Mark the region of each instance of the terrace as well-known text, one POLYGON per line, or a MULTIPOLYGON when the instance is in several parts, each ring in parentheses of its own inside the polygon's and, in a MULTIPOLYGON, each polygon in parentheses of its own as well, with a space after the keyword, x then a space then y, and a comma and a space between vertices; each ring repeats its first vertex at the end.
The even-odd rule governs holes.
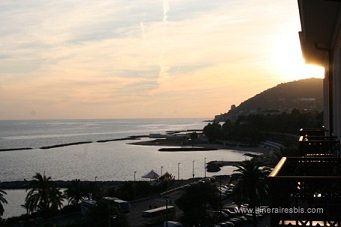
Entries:
POLYGON ((339 214, 341 206, 341 159, 333 157, 283 157, 269 176, 269 185, 271 205, 272 208, 290 208, 286 211, 277 213, 272 213, 271 220, 271 226, 341 226, 341 217, 339 214), (321 208, 324 210, 316 210, 321 208))
POLYGON ((341 207, 341 159, 337 157, 340 152, 340 143, 335 136, 324 136, 326 130, 322 129, 300 129, 299 150, 301 157, 283 157, 268 177, 271 208, 278 208, 283 210, 272 212, 271 217, 271 226, 341 226, 341 216, 339 215, 341 207))
POLYGON ((311 157, 335 157, 339 156, 338 151, 340 151, 340 141, 336 139, 338 138, 335 136, 325 136, 325 132, 326 133, 324 129, 315 129, 317 130, 310 129, 306 130, 301 128, 300 133, 299 142, 299 146, 300 156, 311 157))
POLYGON ((324 123, 327 128, 315 129, 304 129, 300 130, 298 157, 283 157, 268 177, 270 194, 270 207, 273 208, 271 216, 271 226, 341 226, 341 167, 340 148, 341 128, 341 92, 341 60, 341 0, 298 0, 302 29, 299 33, 303 55, 307 63, 322 65, 325 69, 324 88, 324 123))

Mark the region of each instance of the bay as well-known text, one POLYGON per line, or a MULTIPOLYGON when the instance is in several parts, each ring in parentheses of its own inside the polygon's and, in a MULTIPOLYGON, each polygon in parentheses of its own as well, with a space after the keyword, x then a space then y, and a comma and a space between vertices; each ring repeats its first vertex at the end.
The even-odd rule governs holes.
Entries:
MULTIPOLYGON (((49 121, 0 121, 0 148, 32 147, 32 150, 21 150, 0 152, 0 181, 30 180, 36 172, 44 173, 54 180, 69 180, 73 179, 107 181, 121 181, 134 180, 134 171, 136 180, 146 180, 141 177, 152 169, 159 174, 168 172, 181 179, 187 179, 193 177, 203 177, 205 173, 205 163, 213 160, 232 161, 241 161, 247 159, 243 154, 247 151, 222 150, 187 152, 158 152, 159 146, 153 146, 131 145, 127 143, 136 141, 116 141, 104 143, 96 143, 97 140, 122 138, 127 136, 154 133, 162 133, 173 130, 201 129, 207 124, 200 119, 149 119, 145 120, 71 120, 49 121), (92 143, 43 150, 38 147, 63 143, 78 142, 86 140, 95 141, 92 143)), ((6 197, 9 203, 5 208, 4 218, 22 214, 24 210, 20 206, 24 201, 26 190, 11 190, 6 197)), ((207 176, 232 173, 235 167, 225 167, 218 173, 207 173, 207 176)))

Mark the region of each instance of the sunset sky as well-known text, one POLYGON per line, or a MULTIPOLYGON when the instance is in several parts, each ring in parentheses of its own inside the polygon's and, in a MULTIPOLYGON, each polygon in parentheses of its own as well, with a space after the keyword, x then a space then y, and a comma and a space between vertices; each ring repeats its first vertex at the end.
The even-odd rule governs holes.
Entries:
POLYGON ((211 118, 215 115, 227 111, 232 103, 236 105, 262 91, 280 83, 310 77, 320 77, 324 74, 321 68, 303 65, 297 33, 300 29, 299 15, 296 0, 218 0, 210 1, 188 0, 57 0, 1 0, 0 8, 0 119, 127 118, 155 118, 194 117, 211 118))

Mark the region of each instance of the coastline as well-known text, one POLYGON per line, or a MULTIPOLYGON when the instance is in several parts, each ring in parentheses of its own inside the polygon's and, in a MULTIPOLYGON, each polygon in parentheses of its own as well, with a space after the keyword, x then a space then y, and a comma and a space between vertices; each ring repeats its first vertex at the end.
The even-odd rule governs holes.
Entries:
POLYGON ((43 150, 49 149, 63 147, 79 145, 93 143, 104 143, 117 141, 132 140, 140 140, 138 139, 149 137, 148 135, 133 135, 135 136, 131 136, 114 139, 110 139, 93 141, 90 140, 86 141, 81 141, 69 143, 63 143, 50 145, 46 146, 42 146, 37 148, 29 147, 24 147, 8 148, 4 148, 0 149, 0 152, 11 151, 25 150, 40 149, 45 149, 43 150))
MULTIPOLYGON (((189 130, 166 131, 165 134, 141 134, 130 135, 119 138, 100 140, 87 140, 69 143, 63 143, 46 146, 42 146, 35 148, 18 148, 0 149, 0 151, 26 150, 37 149, 50 149, 70 146, 74 146, 92 143, 106 143, 118 141, 128 141, 123 143, 128 145, 149 146, 157 146, 162 147, 157 151, 162 152, 186 152, 207 151, 207 152, 219 150, 240 151, 244 155, 252 158, 255 157, 260 157, 272 152, 262 146, 249 146, 235 142, 225 143, 208 143, 201 135, 202 132, 198 133, 200 137, 193 142, 190 138, 192 133, 201 131, 198 129, 187 129, 189 130)), ((7 189, 20 189, 27 188, 29 181, 18 181, 0 182, 0 187, 7 189)), ((227 166, 232 166, 236 164, 236 162, 227 161, 222 163, 221 163, 215 159, 210 163, 217 164, 218 162, 220 167, 227 166)), ((116 181, 104 181, 100 183, 99 181, 96 183, 104 186, 109 185, 114 185, 120 182, 115 180, 116 181)), ((58 187, 65 187, 68 183, 68 181, 57 180, 58 187)), ((92 181, 84 181, 89 183, 92 181)), ((220 172, 219 171, 211 171, 213 172, 220 172)), ((208 162, 207 165, 211 165, 208 162)))
MULTIPOLYGON (((206 149, 206 151, 213 150, 231 150, 247 152, 252 153, 266 154, 269 153, 269 150, 263 147, 259 146, 237 146, 239 145, 232 146, 215 143, 194 143, 193 145, 193 149, 190 151, 196 151, 196 147, 198 152, 199 151, 203 149, 206 149)), ((192 148, 192 144, 183 144, 183 142, 179 140, 174 140, 165 138, 163 139, 157 139, 142 141, 127 143, 131 145, 152 146, 160 146, 171 147, 173 148, 168 150, 171 152, 178 151, 183 151, 180 149, 187 148, 192 148)), ((160 150, 163 151, 165 150, 160 150)))
MULTIPOLYGON (((23 181, 12 181, 0 182, 0 188, 4 190, 13 189, 27 189, 32 181, 29 181, 25 180, 23 181)), ((108 188, 117 186, 127 181, 89 181, 83 180, 82 179, 81 184, 86 185, 92 184, 96 185, 100 185, 102 187, 108 187, 108 188)), ((66 188, 72 184, 72 180, 57 180, 55 181, 51 181, 59 188, 66 188)))
POLYGON ((171 152, 180 151, 199 151, 222 150, 228 150, 245 151, 255 153, 260 153, 265 154, 268 150, 262 147, 256 146, 239 146, 238 144, 232 145, 226 145, 215 143, 196 143, 192 144, 188 143, 184 143, 183 140, 172 139, 166 138, 158 139, 154 139, 149 135, 132 135, 134 136, 122 137, 124 138, 111 139, 92 141, 82 141, 70 143, 64 143, 51 145, 47 146, 43 146, 38 148, 28 147, 10 148, 0 149, 0 152, 13 151, 23 150, 44 149, 44 150, 62 147, 73 146, 92 143, 105 143, 119 141, 124 141, 139 140, 143 138, 148 138, 152 140, 148 140, 135 142, 126 143, 131 145, 156 146, 173 147, 171 148, 160 149, 160 151, 167 151, 171 152))

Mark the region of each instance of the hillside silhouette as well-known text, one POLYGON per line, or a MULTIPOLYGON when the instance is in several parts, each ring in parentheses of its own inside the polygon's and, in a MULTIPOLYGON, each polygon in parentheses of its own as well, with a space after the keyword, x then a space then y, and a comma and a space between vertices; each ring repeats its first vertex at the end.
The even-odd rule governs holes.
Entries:
POLYGON ((302 112, 309 112, 314 111, 321 112, 323 103, 323 79, 312 78, 310 79, 306 79, 280 84, 272 88, 266 90, 243 102, 237 107, 233 105, 229 112, 214 116, 216 121, 225 121, 226 119, 235 120, 241 115, 258 114, 279 114, 284 112, 289 113, 294 109, 298 109, 302 112))

